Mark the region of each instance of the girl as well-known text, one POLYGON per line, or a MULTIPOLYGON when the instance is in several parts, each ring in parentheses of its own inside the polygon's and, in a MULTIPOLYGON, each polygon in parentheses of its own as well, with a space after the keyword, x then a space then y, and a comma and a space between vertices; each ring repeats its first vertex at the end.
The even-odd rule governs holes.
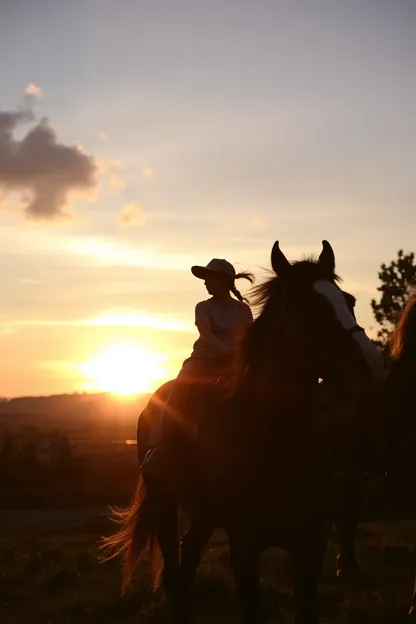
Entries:
MULTIPOLYGON (((159 429, 162 427, 162 437, 170 436, 173 427, 180 436, 186 433, 195 435, 200 417, 192 412, 201 409, 203 401, 198 401, 207 385, 213 378, 223 376, 232 360, 238 341, 245 333, 253 321, 251 310, 234 283, 238 279, 245 279, 253 284, 254 278, 251 273, 236 273, 233 265, 224 259, 213 259, 205 266, 193 266, 191 270, 193 275, 199 279, 203 280, 208 293, 211 297, 198 303, 195 309, 195 323, 199 333, 191 354, 184 362, 163 409, 159 429)), ((152 450, 147 455, 142 468, 154 473, 158 463, 157 454, 152 450)), ((155 446, 159 447, 159 439, 155 446)), ((161 437, 158 431, 157 438, 161 437)))

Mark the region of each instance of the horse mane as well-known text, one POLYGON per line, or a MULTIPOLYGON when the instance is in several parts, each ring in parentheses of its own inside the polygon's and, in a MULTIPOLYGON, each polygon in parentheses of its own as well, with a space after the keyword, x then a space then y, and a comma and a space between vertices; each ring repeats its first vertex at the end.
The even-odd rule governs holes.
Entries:
MULTIPOLYGON (((253 287, 250 291, 249 296, 250 304, 260 312, 238 345, 234 362, 234 370, 231 376, 230 388, 232 393, 236 392, 243 382, 247 375, 259 371, 260 367, 263 372, 268 369, 267 356, 265 359, 265 350, 270 344, 271 333, 270 328, 271 324, 275 325, 277 334, 281 329, 278 317, 278 311, 282 309, 281 305, 284 294, 283 282, 281 278, 273 272, 271 276, 262 283, 253 287)), ((300 286, 311 284, 320 279, 328 279, 328 275, 324 271, 318 260, 313 256, 291 263, 294 281, 300 286)), ((334 272, 329 278, 338 283, 343 280, 334 272)), ((266 352, 271 353, 269 347, 266 352)))
MULTIPOLYGON (((322 279, 328 279, 328 276, 323 274, 322 268, 317 259, 313 255, 291 263, 294 271, 295 278, 300 284, 309 283, 322 279)), ((269 302, 277 297, 281 288, 281 279, 274 273, 270 278, 263 283, 252 288, 250 292, 250 303, 255 307, 262 306, 262 312, 269 302)), ((339 283, 343 281, 335 272, 330 277, 334 282, 339 283)))
POLYGON ((392 334, 389 347, 390 355, 394 360, 398 360, 404 357, 416 357, 416 287, 413 286, 410 290, 407 301, 402 311, 398 322, 392 334))

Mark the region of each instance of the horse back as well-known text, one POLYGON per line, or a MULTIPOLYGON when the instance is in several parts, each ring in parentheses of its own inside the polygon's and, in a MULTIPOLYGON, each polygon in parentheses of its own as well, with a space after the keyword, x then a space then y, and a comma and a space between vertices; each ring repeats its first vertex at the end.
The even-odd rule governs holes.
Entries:
POLYGON ((146 406, 138 417, 136 434, 137 448, 140 463, 141 463, 150 447, 150 441, 158 426, 160 417, 165 404, 170 394, 174 380, 170 380, 157 389, 150 398, 146 406))

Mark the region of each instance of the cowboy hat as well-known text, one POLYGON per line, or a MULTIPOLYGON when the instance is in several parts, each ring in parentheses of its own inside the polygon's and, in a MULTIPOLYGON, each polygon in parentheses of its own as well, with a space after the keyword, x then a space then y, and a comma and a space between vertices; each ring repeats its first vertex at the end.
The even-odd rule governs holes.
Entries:
POLYGON ((209 275, 216 274, 224 275, 228 278, 233 281, 236 276, 236 272, 233 265, 224 259, 219 259, 215 258, 210 261, 206 266, 192 266, 191 269, 192 274, 199 279, 206 279, 209 275))

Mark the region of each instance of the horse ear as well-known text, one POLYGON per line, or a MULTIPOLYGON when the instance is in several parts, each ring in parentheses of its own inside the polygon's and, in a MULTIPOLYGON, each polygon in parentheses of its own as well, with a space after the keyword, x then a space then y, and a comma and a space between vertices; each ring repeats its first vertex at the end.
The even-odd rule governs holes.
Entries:
POLYGON ((288 274, 291 267, 291 265, 284 254, 280 249, 278 240, 273 245, 271 256, 271 261, 272 267, 275 272, 279 277, 283 277, 288 274))
POLYGON ((329 242, 323 239, 322 244, 323 248, 321 253, 319 257, 319 264, 324 268, 326 273, 330 276, 334 275, 335 269, 335 257, 334 252, 329 242))

